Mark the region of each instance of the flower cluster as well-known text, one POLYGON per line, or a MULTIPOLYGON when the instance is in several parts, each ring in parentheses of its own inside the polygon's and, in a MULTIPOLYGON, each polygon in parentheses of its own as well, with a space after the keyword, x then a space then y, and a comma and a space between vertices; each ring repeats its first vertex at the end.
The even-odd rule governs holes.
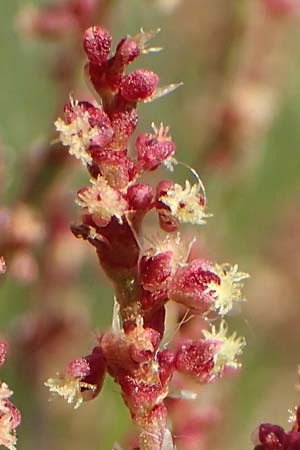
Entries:
MULTIPOLYGON (((16 440, 17 442, 15 430, 19 425, 21 421, 21 415, 19 411, 13 404, 9 399, 13 393, 9 388, 6 383, 2 382, 0 385, 0 445, 4 445, 6 447, 10 450, 15 450, 16 440)), ((7 343, 1 339, 0 344, 0 367, 4 364, 6 356, 7 350, 7 343)))
POLYGON ((174 157, 175 145, 167 127, 152 125, 152 132, 139 134, 135 140, 133 156, 129 152, 130 142, 138 124, 137 103, 151 101, 174 90, 176 83, 160 88, 158 75, 147 69, 137 69, 127 74, 127 67, 141 54, 157 50, 146 46, 155 33, 142 31, 134 37, 127 36, 118 43, 114 55, 110 55, 112 38, 106 29, 91 26, 84 34, 83 44, 88 60, 84 71, 99 102, 90 103, 73 99, 65 106, 64 119, 58 119, 55 124, 62 144, 69 147, 69 153, 81 161, 91 175, 90 184, 78 190, 76 202, 82 210, 82 217, 79 223, 72 226, 72 232, 77 237, 88 241, 95 247, 100 265, 115 287, 115 301, 112 328, 99 336, 96 346, 88 356, 70 362, 64 373, 46 381, 50 391, 63 397, 77 408, 81 402, 95 397, 101 389, 106 371, 120 387, 124 401, 140 431, 139 450, 172 450, 173 446, 170 432, 167 427, 167 407, 165 401, 174 372, 190 376, 201 383, 211 382, 219 378, 227 367, 235 369, 240 365, 237 359, 245 345, 244 340, 233 334, 227 338, 227 327, 223 318, 235 305, 243 300, 241 289, 247 274, 238 271, 237 266, 218 264, 202 259, 191 259, 189 253, 181 243, 179 231, 181 224, 204 224, 207 218, 205 190, 198 175, 191 168, 191 175, 197 179, 193 185, 188 179, 184 187, 167 178, 153 186, 143 181, 143 176, 161 166, 171 169, 178 163, 174 157), (171 300, 199 316, 218 315, 222 318, 220 326, 199 333, 198 339, 186 339, 169 346, 164 346, 166 305, 171 300), (163 237, 147 247, 142 225, 144 217, 150 211, 156 212, 163 237))

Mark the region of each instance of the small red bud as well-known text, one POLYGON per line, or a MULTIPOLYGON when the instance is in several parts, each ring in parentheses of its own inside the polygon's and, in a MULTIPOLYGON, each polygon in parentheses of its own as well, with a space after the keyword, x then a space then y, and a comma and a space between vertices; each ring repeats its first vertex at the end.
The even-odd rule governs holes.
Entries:
POLYGON ((139 47, 136 41, 131 38, 127 37, 122 39, 117 46, 116 51, 116 53, 114 57, 114 64, 118 64, 119 66, 123 68, 124 67, 130 63, 139 56, 141 52, 140 51, 139 47))
POLYGON ((187 266, 179 268, 174 277, 169 287, 169 291, 168 292, 170 299, 183 304, 187 307, 192 309, 200 314, 208 311, 214 300, 210 292, 206 292, 209 283, 214 282, 220 285, 220 278, 210 270, 212 266, 207 260, 199 260, 197 259, 188 264, 187 266))
POLYGON ((106 61, 111 49, 111 45, 112 39, 108 31, 100 27, 94 26, 87 29, 84 34, 83 41, 83 46, 86 53, 91 63, 98 65, 102 65, 106 61))
POLYGON ((153 256, 146 255, 141 258, 140 263, 140 277, 143 288, 149 291, 155 291, 164 288, 170 280, 172 274, 173 268, 172 264, 173 258, 173 251, 166 251, 153 256))
POLYGON ((146 69, 138 69, 123 78, 120 88, 120 94, 126 101, 136 103, 134 102, 145 100, 153 94, 158 84, 159 80, 158 75, 151 71, 146 69))
POLYGON ((175 365, 177 370, 184 373, 194 376, 200 381, 207 382, 211 381, 212 377, 210 374, 211 371, 214 367, 214 356, 218 347, 218 343, 214 343, 203 340, 194 342, 193 341, 189 341, 182 345, 176 355, 175 360, 175 365))
POLYGON ((175 143, 169 138, 160 140, 157 136, 147 133, 141 133, 137 138, 135 143, 137 154, 138 160, 144 169, 149 170, 154 170, 164 161, 174 153, 176 148, 175 143))
POLYGON ((70 362, 69 363, 66 370, 66 373, 71 376, 78 379, 82 379, 86 377, 90 372, 90 367, 88 361, 84 358, 80 358, 74 360, 70 362))
POLYGON ((153 196, 153 190, 151 186, 146 184, 136 184, 129 187, 127 191, 127 198, 129 205, 130 210, 142 211, 147 212, 151 204, 153 196))

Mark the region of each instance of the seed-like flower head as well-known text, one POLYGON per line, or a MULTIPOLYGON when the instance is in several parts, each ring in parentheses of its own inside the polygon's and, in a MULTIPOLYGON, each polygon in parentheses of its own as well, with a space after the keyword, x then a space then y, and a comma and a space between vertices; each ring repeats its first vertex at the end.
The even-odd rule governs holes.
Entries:
POLYGON ((203 330, 203 334, 205 338, 208 342, 216 342, 220 344, 217 349, 214 355, 214 366, 211 372, 217 374, 223 373, 222 372, 225 367, 236 368, 240 367, 240 363, 236 359, 238 355, 240 355, 245 345, 245 339, 241 337, 237 337, 236 333, 234 333, 228 337, 227 336, 228 329, 226 324, 223 320, 218 331, 214 325, 211 330, 212 331, 203 330))
POLYGON ((106 226, 111 221, 112 217, 116 217, 121 224, 122 222, 122 217, 127 209, 127 202, 122 197, 120 193, 109 185, 104 177, 98 176, 97 180, 92 179, 91 182, 92 186, 82 189, 78 194, 77 204, 82 207, 87 209, 90 214, 92 214, 93 221, 100 226, 106 226))
POLYGON ((186 180, 184 189, 181 185, 177 184, 164 195, 160 197, 160 201, 170 208, 170 214, 174 217, 181 223, 187 223, 201 225, 206 223, 206 218, 210 216, 205 211, 205 202, 200 192, 201 187, 198 183, 191 186, 190 182, 186 180))

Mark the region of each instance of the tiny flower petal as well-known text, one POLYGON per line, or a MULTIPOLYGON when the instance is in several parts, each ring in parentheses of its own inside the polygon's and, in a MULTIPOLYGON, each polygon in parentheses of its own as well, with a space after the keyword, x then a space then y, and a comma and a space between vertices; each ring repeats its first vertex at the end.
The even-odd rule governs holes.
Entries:
POLYGON ((200 225, 207 223, 205 219, 209 217, 209 215, 205 213, 205 202, 200 193, 201 186, 198 184, 191 186, 190 182, 186 180, 184 189, 181 185, 177 184, 158 200, 170 208, 170 214, 174 217, 181 223, 188 223, 200 225))
POLYGON ((227 337, 228 328, 225 322, 226 321, 222 321, 218 331, 214 325, 211 330, 212 331, 203 330, 203 335, 207 341, 217 342, 221 343, 214 355, 214 366, 211 373, 219 373, 223 371, 224 367, 238 368, 241 364, 236 360, 237 356, 241 354, 243 349, 246 344, 244 337, 237 337, 235 331, 231 336, 227 337))
POLYGON ((217 265, 217 264, 210 270, 219 277, 221 283, 217 283, 213 278, 209 283, 205 293, 209 293, 215 300, 212 306, 212 309, 217 311, 222 316, 228 313, 232 308, 235 303, 243 302, 244 300, 241 292, 243 285, 242 281, 250 277, 247 273, 239 272, 237 265, 231 266, 228 264, 217 265))
POLYGON ((88 114, 86 112, 82 117, 78 117, 69 124, 66 124, 60 117, 55 123, 56 129, 59 133, 60 140, 64 146, 69 146, 69 153, 82 161, 83 164, 86 165, 92 162, 92 158, 86 151, 90 144, 92 140, 97 134, 96 130, 92 129, 89 124, 88 118, 88 114))
POLYGON ((79 407, 83 401, 83 394, 82 389, 87 390, 94 391, 96 390, 96 386, 82 381, 74 376, 66 374, 65 376, 57 375, 57 378, 50 378, 45 382, 45 386, 48 387, 50 392, 58 395, 62 397, 66 400, 68 404, 74 404, 74 409, 80 408, 79 407))

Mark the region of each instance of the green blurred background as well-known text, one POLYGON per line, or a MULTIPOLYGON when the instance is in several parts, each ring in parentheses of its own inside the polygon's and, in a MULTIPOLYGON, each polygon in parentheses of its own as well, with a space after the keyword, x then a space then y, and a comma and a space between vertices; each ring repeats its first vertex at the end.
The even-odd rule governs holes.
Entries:
MULTIPOLYGON (((237 262, 242 270, 251 273, 251 278, 247 283, 247 303, 229 319, 231 328, 246 336, 247 345, 243 358, 243 369, 239 375, 203 389, 203 397, 219 406, 223 416, 213 432, 211 449, 232 450, 251 448, 251 434, 259 423, 266 421, 287 425, 288 410, 300 401, 294 389, 299 362, 300 268, 300 166, 299 19, 298 15, 269 17, 261 24, 261 2, 252 0, 184 0, 172 8, 167 1, 113 0, 103 22, 112 32, 115 45, 125 34, 134 35, 142 26, 145 30, 162 28, 154 43, 165 48, 157 55, 143 56, 137 65, 151 68, 160 74, 162 84, 183 81, 184 86, 171 95, 140 108, 140 129, 148 129, 152 121, 168 124, 177 147, 178 157, 196 168, 206 185, 209 209, 215 215, 198 234, 205 254, 218 261, 237 262), (239 112, 238 119, 227 118, 224 107, 239 112)), ((83 244, 74 243, 74 259, 80 254, 78 273, 66 289, 50 285, 53 295, 52 310, 64 314, 66 310, 80 319, 75 327, 75 336, 66 335, 57 347, 53 347, 50 355, 41 353, 45 361, 34 382, 23 372, 25 365, 17 365, 18 353, 11 344, 11 356, 0 377, 14 389, 14 402, 22 410, 23 422, 19 432, 19 449, 107 450, 116 439, 121 441, 128 429, 130 420, 115 385, 108 378, 101 396, 93 402, 85 404, 77 411, 67 407, 59 400, 47 403, 48 394, 41 381, 62 368, 67 361, 88 351, 97 332, 110 323, 113 292, 98 270, 94 253, 83 244)), ((28 37, 20 29, 20 11, 29 3, 25 0, 2 0, 0 7, 1 90, 0 95, 1 187, 3 206, 13 209, 26 184, 28 174, 27 155, 34 155, 34 148, 53 139, 54 118, 61 113, 62 93, 51 73, 61 47, 70 45, 66 41, 28 37)), ((18 321, 26 312, 43 310, 43 296, 38 279, 29 282, 21 281, 8 272, 1 284, 0 318, 2 335, 13 342, 19 326, 18 321)), ((75 163, 69 166, 59 178, 60 189, 65 191, 65 203, 73 204, 74 193, 86 176, 75 163)), ((76 67, 74 91, 83 97, 82 65, 84 57, 80 55, 76 67)), ((41 217, 48 206, 43 203, 37 212, 41 217)), ((31 5, 46 2, 30 0, 31 5)), ((70 217, 77 216, 74 207, 70 217)))

